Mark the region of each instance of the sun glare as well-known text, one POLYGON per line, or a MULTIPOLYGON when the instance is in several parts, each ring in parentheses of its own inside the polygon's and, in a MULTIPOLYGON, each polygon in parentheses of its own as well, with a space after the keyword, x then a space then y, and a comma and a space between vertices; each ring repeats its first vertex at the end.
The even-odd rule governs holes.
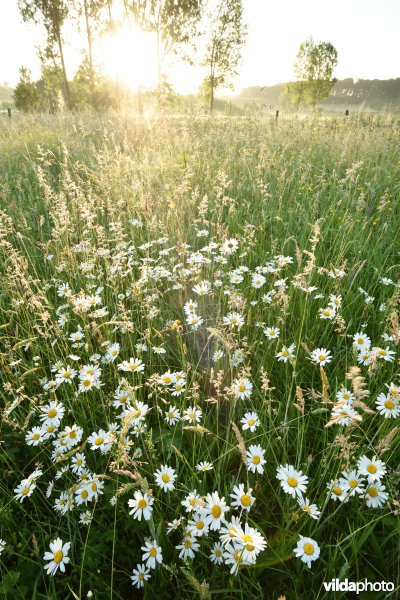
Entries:
POLYGON ((155 36, 153 34, 144 32, 135 27, 124 25, 114 32, 106 35, 101 41, 101 45, 99 53, 104 70, 108 76, 116 81, 127 85, 135 90, 139 87, 145 89, 154 88, 157 84, 157 60, 155 36))

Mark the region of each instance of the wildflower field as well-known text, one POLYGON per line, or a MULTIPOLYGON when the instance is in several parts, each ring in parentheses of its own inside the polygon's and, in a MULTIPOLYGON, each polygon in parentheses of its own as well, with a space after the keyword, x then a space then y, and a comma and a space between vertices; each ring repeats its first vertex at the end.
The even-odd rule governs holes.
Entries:
MULTIPOLYGON (((400 120, 391 116, 290 119, 276 123, 253 118, 140 118, 113 114, 106 116, 27 116, 0 122, 1 377, 0 514, 0 597, 13 600, 38 599, 305 599, 325 597, 324 582, 340 579, 393 582, 391 588, 365 597, 397 599, 399 582, 400 382, 399 372, 400 120)), ((343 591, 328 597, 348 598, 343 591)))

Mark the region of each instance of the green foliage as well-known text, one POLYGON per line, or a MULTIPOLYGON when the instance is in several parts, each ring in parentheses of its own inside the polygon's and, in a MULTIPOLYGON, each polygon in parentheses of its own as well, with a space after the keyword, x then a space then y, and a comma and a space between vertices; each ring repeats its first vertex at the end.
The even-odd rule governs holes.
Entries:
POLYGON ((202 65, 206 67, 208 73, 203 83, 201 90, 211 110, 213 109, 215 92, 218 88, 230 86, 232 78, 237 74, 241 56, 241 51, 247 37, 247 28, 243 21, 243 9, 242 0, 219 0, 216 9, 208 15, 208 20, 206 34, 208 42, 202 65))
MULTIPOLYGON (((107 117, 95 114, 21 115, 0 125, 0 257, 2 274, 0 324, 3 410, 18 398, 14 411, 2 410, 0 461, 1 531, 6 546, 0 557, 0 597, 45 600, 85 598, 90 589, 95 600, 142 597, 131 585, 129 577, 141 557, 140 548, 150 528, 128 515, 127 502, 137 484, 129 476, 112 471, 115 455, 99 455, 84 447, 91 470, 104 477, 105 494, 89 507, 94 514, 90 528, 79 524, 79 507, 63 516, 52 508, 60 490, 76 485, 70 471, 55 479, 55 472, 69 463, 50 464, 51 441, 39 447, 26 446, 24 438, 35 419, 35 410, 49 399, 41 384, 55 360, 72 361, 71 353, 86 357, 104 352, 104 340, 120 339, 125 358, 132 354, 143 330, 148 344, 164 344, 167 355, 149 353, 145 363, 149 373, 187 369, 191 390, 179 402, 182 407, 195 400, 203 409, 205 431, 165 426, 162 416, 170 399, 166 391, 138 385, 134 396, 151 406, 148 432, 133 443, 143 449, 143 460, 125 466, 146 476, 156 496, 152 532, 162 546, 165 566, 157 567, 143 593, 143 598, 165 600, 207 598, 274 600, 283 595, 300 600, 323 597, 323 582, 338 577, 353 580, 396 581, 399 573, 399 524, 400 438, 397 421, 369 412, 350 428, 325 427, 337 391, 345 381, 346 367, 355 360, 350 337, 362 322, 374 342, 398 328, 399 287, 381 285, 382 276, 390 276, 397 284, 400 216, 398 206, 399 119, 390 116, 326 119, 282 120, 277 128, 263 119, 192 118, 142 119, 110 113, 107 117), (250 399, 238 402, 224 392, 233 372, 228 360, 217 366, 209 360, 213 347, 207 331, 191 331, 184 327, 183 302, 193 295, 191 282, 173 291, 168 277, 149 290, 156 295, 160 314, 148 319, 149 297, 138 284, 142 263, 147 273, 160 265, 146 246, 138 260, 124 260, 123 251, 167 236, 166 253, 183 252, 170 266, 188 269, 186 242, 194 252, 211 242, 217 245, 234 236, 241 247, 228 268, 266 264, 280 252, 294 259, 287 272, 293 282, 309 265, 308 284, 317 285, 321 300, 290 285, 274 305, 263 304, 260 291, 245 282, 227 295, 216 285, 212 296, 199 298, 199 311, 219 330, 227 354, 239 343, 245 348, 246 365, 255 385, 250 399), (174 547, 181 538, 165 534, 166 523, 181 512, 181 499, 192 488, 202 495, 217 489, 228 500, 234 483, 249 483, 256 499, 248 520, 266 536, 269 545, 256 564, 231 577, 226 566, 216 567, 209 562, 207 542, 192 562, 177 561, 174 547), (350 465, 363 453, 375 453, 388 464, 386 483, 390 501, 381 509, 368 509, 359 497, 342 504, 327 500, 326 483, 350 465), (57 324, 56 310, 67 301, 56 294, 59 282, 68 280, 76 293, 99 286, 110 315, 101 321, 75 313, 63 329, 57 324), (299 466, 309 475, 309 496, 323 511, 322 519, 314 522, 278 487, 276 465, 288 461, 299 466), (266 448, 265 473, 256 475, 246 472, 232 427, 248 409, 257 411, 262 424, 255 434, 243 432, 245 444, 256 443, 266 448), (51 578, 44 573, 44 553, 57 535, 72 543, 67 572, 51 578), (294 365, 276 362, 278 344, 261 336, 256 322, 279 323, 283 341, 295 341, 299 351, 294 365), (322 554, 310 572, 292 554, 299 533, 316 537, 322 554), (218 321, 240 297, 245 299, 246 322, 240 333, 221 328, 218 321), (154 470, 164 461, 178 469, 178 489, 167 494, 154 487, 154 470), (40 463, 44 472, 32 497, 16 503, 13 488, 40 463), (328 323, 318 318, 318 309, 333 290, 343 296, 342 320, 328 323), (326 368, 326 383, 301 344, 332 348, 334 359, 326 368), (73 349, 68 335, 82 323, 86 344, 73 349), (213 471, 199 474, 193 467, 194 457, 214 463, 213 471), (331 279, 327 273, 334 266, 346 269, 345 279, 331 279), (56 486, 50 498, 45 497, 47 484, 54 477, 56 486), (365 303, 360 287, 375 297, 373 303, 365 303), (124 329, 114 315, 132 322, 132 329, 124 329), (195 233, 204 227, 210 232, 205 242, 195 233), (118 492, 117 509, 110 504, 111 497, 118 492), (217 370, 225 373, 218 391, 217 370), (304 406, 299 405, 298 385, 302 389, 304 406), (142 227, 135 227, 130 220, 141 219, 142 227)), ((122 372, 101 363, 105 386, 76 397, 74 383, 51 394, 67 406, 86 434, 116 419, 112 396, 122 372)), ((399 381, 398 353, 394 363, 384 363, 375 371, 362 367, 371 395, 365 402, 374 409, 376 396, 389 381, 399 381)), ((208 278, 227 273, 223 265, 210 264, 202 271, 208 278)), ((347 600, 339 592, 335 600, 347 600)))
POLYGON ((333 77, 333 73, 338 61, 337 52, 333 45, 328 42, 322 42, 316 45, 311 38, 301 44, 296 58, 296 62, 294 66, 296 81, 289 85, 289 95, 294 104, 308 103, 314 108, 316 104, 328 96, 336 80, 333 77))
POLYGON ((13 96, 14 98, 16 108, 25 112, 35 111, 39 109, 41 99, 39 90, 37 84, 32 81, 30 71, 23 67, 20 70, 20 79, 16 87, 15 87, 13 96))

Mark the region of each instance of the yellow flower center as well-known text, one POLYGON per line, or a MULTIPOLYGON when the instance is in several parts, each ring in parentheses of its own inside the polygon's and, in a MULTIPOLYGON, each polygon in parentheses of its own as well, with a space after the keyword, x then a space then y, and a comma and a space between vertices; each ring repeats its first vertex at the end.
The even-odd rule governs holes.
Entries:
POLYGON ((97 491, 97 485, 96 483, 92 483, 91 486, 92 491, 95 492, 97 491))
POLYGON ((242 505, 246 506, 250 506, 251 504, 251 498, 248 494, 244 494, 241 498, 241 501, 242 505))
POLYGON ((192 543, 191 540, 187 539, 184 544, 185 548, 187 549, 191 548, 192 543))
POLYGON ((39 433, 35 433, 33 436, 33 440, 35 440, 35 441, 39 439, 40 438, 40 434, 39 433))
POLYGON ((218 505, 214 505, 211 510, 211 513, 214 518, 219 518, 221 514, 221 507, 218 505))
POLYGON ((377 497, 378 495, 378 490, 374 487, 370 487, 368 491, 369 496, 373 498, 377 497))
POLYGON ((385 407, 390 410, 392 410, 393 409, 395 405, 393 401, 387 400, 385 402, 385 407))
POLYGON ((164 483, 168 483, 170 480, 170 476, 167 474, 163 474, 162 476, 162 480, 164 483))
POLYGON ((245 546, 247 550, 251 552, 252 551, 254 550, 254 545, 250 542, 253 542, 253 540, 251 536, 247 534, 244 534, 241 539, 245 542, 245 546))
POLYGON ((255 424, 255 420, 253 419, 249 419, 248 422, 249 425, 252 426, 255 424))
POLYGON ((354 489, 358 484, 357 480, 353 479, 349 481, 349 484, 352 489, 354 489))
POLYGON ((234 560, 238 563, 242 562, 242 558, 239 551, 236 551, 234 554, 234 560))
POLYGON ((139 499, 141 500, 138 500, 138 508, 143 509, 147 506, 147 502, 143 499, 139 499))
POLYGON ((386 350, 382 349, 381 348, 378 352, 379 355, 384 356, 387 354, 386 350))
POLYGON ((283 350, 281 354, 285 357, 288 356, 288 352, 285 348, 285 350, 283 350))
POLYGON ((320 361, 324 361, 326 357, 324 356, 326 355, 320 354, 318 358, 319 358, 320 361))
POLYGON ((64 378, 69 378, 71 374, 71 372, 69 371, 67 371, 63 374, 64 378))
POLYGON ((220 557, 222 556, 222 552, 218 549, 216 550, 215 551, 215 555, 216 557, 220 557))
POLYGON ((238 391, 240 392, 244 392, 246 389, 246 388, 244 384, 240 384, 238 387, 238 391))
POLYGON ((81 498, 86 499, 88 496, 88 491, 86 490, 82 490, 81 494, 81 498))
POLYGON ((367 471, 371 474, 375 474, 377 471, 377 467, 375 465, 371 464, 370 463, 367 467, 367 471))
POLYGON ((54 426, 48 426, 47 429, 47 433, 51 433, 54 432, 55 428, 54 426))
POLYGON ((303 548, 304 552, 308 555, 312 555, 314 552, 314 548, 313 544, 309 543, 306 543, 303 548))
POLYGON ((52 409, 48 411, 48 416, 49 418, 53 418, 57 415, 57 411, 56 409, 52 409))
POLYGON ((342 495, 342 491, 340 487, 336 486, 332 488, 332 491, 335 495, 340 496, 342 495))
POLYGON ((364 342, 364 339, 360 337, 359 339, 358 337, 358 342, 361 346, 364 342))
POLYGON ((104 438, 102 437, 97 437, 95 441, 95 445, 99 446, 100 445, 104 442, 104 438))
POLYGON ((151 557, 155 557, 157 553, 156 549, 153 547, 152 547, 149 552, 149 553, 151 557))
POLYGON ((91 380, 89 379, 85 379, 83 382, 83 386, 85 387, 89 387, 91 384, 91 380))
POLYGON ((194 506, 196 501, 196 499, 194 498, 190 498, 189 503, 191 506, 194 506))
POLYGON ((23 488, 22 493, 24 495, 28 494, 30 490, 28 487, 24 487, 26 488, 23 488))
POLYGON ((195 417, 195 413, 194 412, 190 412, 189 414, 189 418, 192 419, 196 418, 195 417))
POLYGON ((70 439, 75 439, 76 437, 76 431, 74 430, 72 430, 69 434, 70 439))
POLYGON ((204 527, 204 522, 202 521, 197 521, 196 525, 197 529, 202 530, 204 527))
POLYGON ((307 505, 303 505, 303 510, 308 513, 310 514, 311 512, 311 508, 307 505))
POLYGON ((289 486, 294 488, 297 487, 298 483, 298 480, 294 477, 289 477, 287 480, 287 482, 289 486))
POLYGON ((144 573, 140 573, 138 577, 140 580, 144 580, 144 573))
POLYGON ((54 562, 58 564, 62 561, 63 557, 63 552, 60 550, 55 553, 54 554, 53 558, 54 562))

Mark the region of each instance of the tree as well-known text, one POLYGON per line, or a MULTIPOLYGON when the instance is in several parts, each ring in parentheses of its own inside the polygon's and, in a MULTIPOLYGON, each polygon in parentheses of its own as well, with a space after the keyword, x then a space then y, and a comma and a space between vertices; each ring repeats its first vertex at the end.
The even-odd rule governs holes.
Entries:
POLYGON ((20 69, 20 79, 14 91, 13 95, 16 108, 25 112, 35 111, 39 108, 41 97, 37 85, 32 80, 30 71, 22 66, 20 69))
POLYGON ((337 51, 331 43, 327 42, 322 42, 316 45, 311 38, 301 44, 295 62, 294 69, 296 81, 289 85, 289 95, 298 107, 300 103, 306 102, 315 108, 316 104, 328 96, 336 80, 333 76, 333 71, 337 65, 338 59, 337 51))
POLYGON ((68 15, 68 2, 65 0, 18 0, 21 14, 24 21, 28 21, 32 20, 35 24, 42 23, 46 29, 47 37, 47 45, 51 49, 55 44, 58 50, 63 76, 64 97, 67 107, 71 109, 71 101, 69 85, 64 57, 62 30, 63 25, 68 15))
POLYGON ((124 0, 127 12, 132 14, 136 24, 141 30, 155 33, 157 41, 157 87, 160 94, 162 83, 162 61, 165 56, 173 52, 178 53, 183 45, 188 43, 196 35, 196 26, 200 19, 202 14, 204 0, 124 0))
POLYGON ((208 32, 209 38, 203 63, 208 72, 202 87, 208 101, 210 111, 213 111, 215 91, 221 87, 230 87, 232 78, 238 74, 238 68, 241 56, 241 51, 247 37, 247 27, 243 22, 243 9, 242 0, 219 0, 216 11, 208 16, 209 23, 208 32))

